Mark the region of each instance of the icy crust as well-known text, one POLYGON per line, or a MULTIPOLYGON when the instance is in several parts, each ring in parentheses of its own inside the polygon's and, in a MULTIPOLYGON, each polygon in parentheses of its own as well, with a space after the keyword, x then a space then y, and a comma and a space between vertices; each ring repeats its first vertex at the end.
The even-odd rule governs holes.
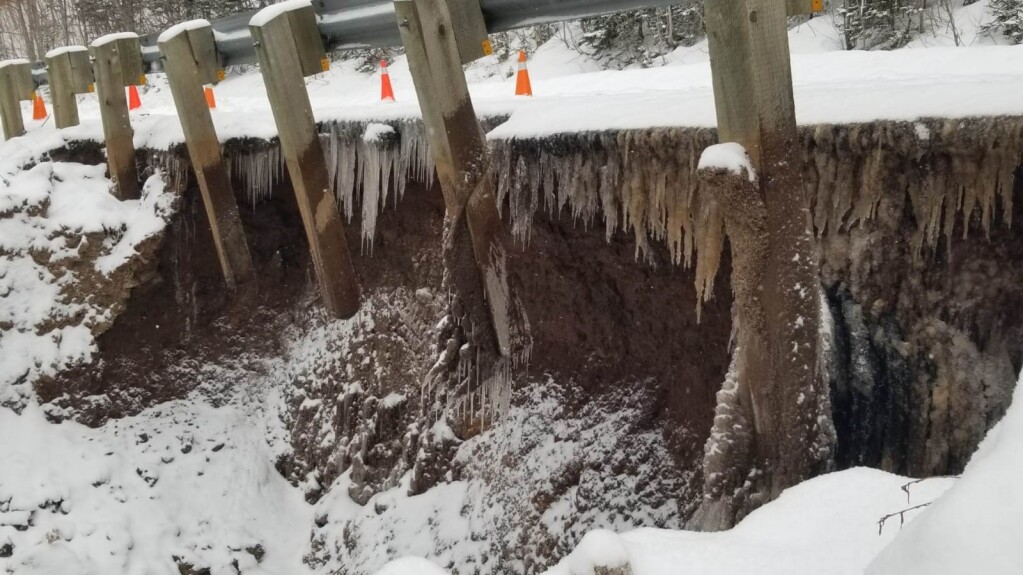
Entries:
POLYGON ((141 200, 119 201, 110 193, 111 183, 104 175, 105 167, 45 161, 21 171, 10 168, 8 177, 0 178, 0 396, 0 405, 20 408, 34 396, 32 384, 42 377, 49 377, 72 366, 91 361, 96 350, 94 337, 106 329, 124 306, 141 251, 148 251, 163 229, 174 208, 173 194, 168 191, 159 172, 145 183, 141 200))

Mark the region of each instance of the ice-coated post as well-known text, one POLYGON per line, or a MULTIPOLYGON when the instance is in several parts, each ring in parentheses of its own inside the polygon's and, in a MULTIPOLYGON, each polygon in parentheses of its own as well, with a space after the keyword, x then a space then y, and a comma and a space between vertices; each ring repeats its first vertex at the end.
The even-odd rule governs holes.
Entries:
POLYGON ((158 40, 160 51, 165 60, 165 69, 173 98, 183 130, 192 166, 198 181, 225 281, 229 289, 249 282, 254 276, 253 266, 237 204, 211 114, 204 97, 204 84, 217 82, 218 62, 212 26, 206 20, 198 20, 178 25, 161 34, 158 40))
POLYGON ((88 50, 85 46, 69 46, 49 51, 45 57, 56 128, 60 129, 78 125, 80 121, 76 95, 87 93, 94 88, 94 76, 88 50))
POLYGON ((303 221, 324 304, 335 317, 351 318, 359 310, 360 288, 352 262, 341 216, 330 188, 327 167, 305 83, 304 77, 326 70, 329 66, 312 7, 309 3, 292 1, 267 7, 255 15, 249 24, 278 132, 281 146, 303 221))
MULTIPOLYGON (((755 376, 739 382, 751 399, 759 469, 766 469, 763 489, 772 499, 785 488, 811 475, 815 463, 813 447, 816 429, 816 412, 802 404, 817 395, 818 324, 820 315, 820 283, 808 202, 802 185, 802 150, 798 139, 787 31, 787 10, 792 5, 772 0, 718 0, 706 3, 705 20, 708 37, 720 142, 737 142, 747 150, 756 172, 755 201, 746 202, 748 209, 760 203, 755 236, 763 255, 761 266, 763 279, 756 293, 756 311, 764 321, 740 321, 740 329, 757 330, 745 340, 755 342, 763 361, 756 367, 755 376)), ((752 279, 733 277, 733 285, 752 279)))
POLYGON ((428 136, 449 218, 454 225, 468 225, 484 295, 490 313, 498 350, 503 356, 511 353, 509 290, 504 273, 506 256, 500 233, 502 224, 497 208, 490 170, 490 160, 485 135, 475 113, 462 66, 463 60, 447 0, 395 0, 394 7, 428 136))
POLYGON ((20 102, 25 100, 32 101, 34 94, 34 84, 31 78, 30 63, 23 59, 0 61, 0 122, 2 122, 5 141, 25 134, 25 129, 20 102))
POLYGON ((97 92, 107 153, 110 176, 114 182, 117 197, 121 199, 134 199, 139 197, 140 193, 133 138, 125 86, 141 83, 144 79, 139 38, 135 33, 121 33, 102 37, 92 43, 90 52, 94 61, 97 92))

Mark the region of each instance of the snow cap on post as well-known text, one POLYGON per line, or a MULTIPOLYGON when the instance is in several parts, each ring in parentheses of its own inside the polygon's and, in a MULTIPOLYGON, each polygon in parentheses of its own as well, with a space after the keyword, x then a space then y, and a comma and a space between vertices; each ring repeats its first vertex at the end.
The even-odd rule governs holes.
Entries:
POLYGON ((756 183, 757 175, 751 159, 743 145, 733 142, 727 142, 707 147, 701 155, 697 169, 724 170, 739 176, 745 174, 749 182, 756 183))
POLYGON ((32 78, 31 71, 31 65, 29 61, 25 59, 12 59, 10 60, 0 61, 0 81, 11 83, 16 97, 21 101, 33 101, 35 96, 35 84, 32 78))
POLYGON ((140 41, 138 35, 132 32, 123 32, 104 36, 92 42, 91 47, 95 53, 96 48, 102 48, 111 43, 117 43, 116 51, 124 86, 141 85, 146 83, 145 74, 142 57, 140 41))
POLYGON ((213 29, 208 20, 199 19, 177 24, 161 33, 157 40, 161 46, 170 42, 182 35, 187 35, 187 40, 190 46, 193 58, 197 65, 200 83, 205 84, 211 84, 219 82, 220 62, 213 29))
POLYGON ((294 42, 296 47, 303 76, 307 77, 329 70, 329 62, 317 22, 317 16, 309 0, 292 0, 269 6, 261 10, 250 19, 249 26, 260 28, 279 18, 288 18, 294 42))

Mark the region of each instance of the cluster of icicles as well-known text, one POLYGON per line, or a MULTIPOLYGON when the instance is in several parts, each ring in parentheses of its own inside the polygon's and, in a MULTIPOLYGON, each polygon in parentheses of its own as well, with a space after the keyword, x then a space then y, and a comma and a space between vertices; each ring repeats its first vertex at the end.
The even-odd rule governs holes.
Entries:
MULTIPOLYGON (((697 290, 701 301, 710 296, 724 245, 723 215, 695 173, 703 149, 718 142, 715 130, 703 128, 662 128, 642 130, 566 134, 547 138, 497 140, 490 142, 500 210, 506 206, 513 235, 527 245, 534 216, 541 210, 556 218, 567 214, 588 227, 601 218, 607 239, 620 230, 633 234, 637 258, 652 262, 651 241, 664 242, 675 265, 696 266, 697 290)), ((1014 118, 979 118, 963 120, 928 119, 914 122, 877 122, 864 124, 808 126, 800 129, 803 177, 817 234, 824 234, 873 221, 884 196, 906 201, 916 224, 912 246, 917 257, 935 248, 942 237, 950 242, 959 225, 964 236, 972 226, 988 234, 998 215, 1005 225, 1011 224, 1013 181, 1023 148, 1023 122, 1014 118)), ((349 122, 330 124, 322 137, 332 185, 349 222, 357 202, 362 208, 363 249, 371 252, 377 217, 390 197, 396 205, 410 180, 433 186, 434 168, 421 121, 405 120, 383 124, 349 122)), ((265 199, 285 171, 278 146, 232 156, 231 169, 244 182, 254 203, 265 199)))
MULTIPOLYGON (((377 219, 390 197, 394 206, 402 199, 408 182, 419 182, 428 187, 433 185, 435 171, 432 157, 429 152, 422 123, 418 121, 403 120, 384 123, 337 122, 327 125, 321 139, 331 186, 347 220, 352 221, 357 203, 361 206, 362 246, 364 252, 372 253, 377 219)), ((228 167, 231 177, 242 184, 252 207, 269 199, 275 186, 286 176, 285 161, 278 142, 268 142, 237 153, 228 153, 228 167)))
MULTIPOLYGON (((498 178, 498 204, 507 203, 512 231, 521 240, 527 242, 535 213, 540 209, 557 218, 567 213, 587 226, 602 217, 608 239, 620 229, 634 235, 637 258, 650 260, 650 240, 665 242, 673 262, 690 267, 695 257, 698 304, 710 297, 724 244, 723 217, 709 190, 705 190, 695 170, 703 149, 718 142, 714 129, 666 128, 602 133, 580 133, 533 140, 500 140, 491 142, 498 178)), ((914 122, 877 122, 865 124, 808 126, 800 129, 803 178, 816 233, 821 235, 863 225, 876 218, 883 198, 892 202, 900 215, 905 201, 915 221, 912 243, 915 258, 937 248, 941 237, 950 243, 955 232, 965 236, 972 226, 988 234, 999 216, 1003 224, 1011 225, 1014 176, 1023 156, 1023 121, 1016 118, 977 118, 964 120, 927 119, 914 122)))

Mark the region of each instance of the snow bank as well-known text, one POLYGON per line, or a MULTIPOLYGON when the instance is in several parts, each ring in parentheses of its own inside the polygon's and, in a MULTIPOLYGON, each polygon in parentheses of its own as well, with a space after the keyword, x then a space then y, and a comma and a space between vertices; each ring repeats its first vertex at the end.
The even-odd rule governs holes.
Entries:
POLYGON ((174 195, 166 189, 160 173, 146 180, 140 200, 119 201, 110 193, 111 183, 104 175, 105 166, 89 166, 72 163, 42 161, 23 171, 19 168, 41 156, 47 144, 62 145, 64 140, 32 135, 0 145, 0 249, 0 395, 0 405, 20 406, 33 396, 32 385, 39 377, 51 376, 74 365, 91 360, 95 349, 94 335, 113 320, 113 306, 120 304, 100 294, 110 291, 115 301, 128 286, 107 290, 107 284, 127 283, 124 278, 112 278, 137 256, 137 248, 149 238, 161 232, 174 208, 174 195), (94 288, 88 293, 79 293, 74 284, 85 281, 94 288))
POLYGON ((867 575, 960 575, 966 573, 982 573, 986 575, 1008 575, 1020 573, 1023 566, 1023 525, 1020 521, 1023 510, 1023 387, 1018 385, 1013 403, 1002 421, 991 431, 966 468, 961 478, 944 497, 937 500, 870 564, 867 575))
POLYGON ((622 568, 630 566, 630 557, 629 552, 623 540, 615 533, 604 530, 595 530, 586 534, 575 550, 554 568, 548 571, 548 575, 595 575, 597 567, 610 568, 622 568))
POLYGON ((0 462, 0 546, 7 542, 14 546, 11 558, 0 558, 0 572, 22 575, 102 574, 147 575, 177 575, 185 565, 216 574, 237 573, 298 575, 309 572, 300 561, 312 516, 301 496, 275 471, 261 424, 239 407, 214 408, 197 403, 176 401, 94 430, 69 421, 57 426, 46 421, 39 407, 28 406, 20 416, 0 408, 0 462))
MULTIPOLYGON (((908 488, 908 494, 901 488, 911 480, 875 470, 859 468, 820 477, 788 490, 777 500, 754 512, 732 530, 718 533, 706 533, 644 529, 628 532, 621 536, 634 575, 664 575, 681 573, 713 573, 717 575, 859 575, 870 560, 899 533, 899 520, 889 521, 879 533, 878 521, 885 515, 932 500, 953 484, 952 479, 932 479, 908 488)), ((591 545, 582 546, 561 564, 549 571, 548 575, 588 575, 587 570, 577 571, 573 566, 600 565, 607 555, 606 544, 599 547, 591 545)), ((915 513, 909 512, 906 518, 913 519, 915 513)), ((605 543, 610 537, 601 535, 605 543)))

